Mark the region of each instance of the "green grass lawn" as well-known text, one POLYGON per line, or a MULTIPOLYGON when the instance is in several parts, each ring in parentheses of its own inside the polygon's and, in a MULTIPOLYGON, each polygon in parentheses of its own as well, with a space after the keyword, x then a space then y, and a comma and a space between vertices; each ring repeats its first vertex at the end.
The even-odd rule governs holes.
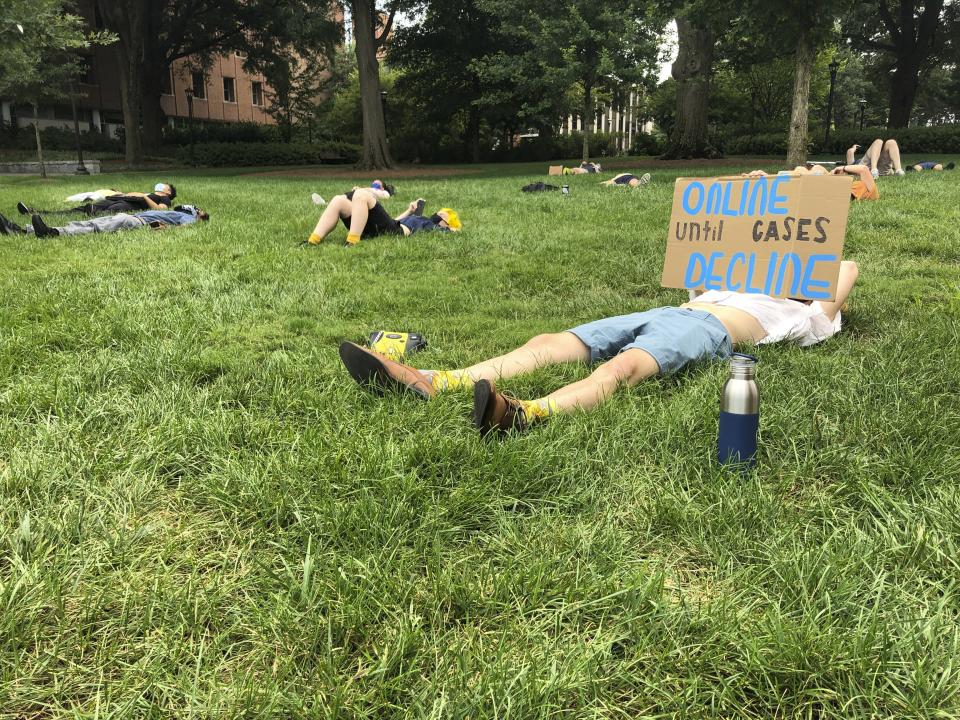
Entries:
MULTIPOLYGON (((622 392, 596 412, 561 417, 507 441, 484 440, 469 426, 470 394, 449 394, 427 404, 397 395, 379 399, 359 389, 338 363, 337 344, 382 328, 420 331, 431 346, 414 360, 425 367, 459 366, 512 348, 532 336, 600 317, 681 302, 684 292, 658 287, 675 169, 655 168, 653 185, 642 191, 600 187, 593 176, 570 177, 571 195, 523 195, 519 186, 542 177, 543 166, 482 167, 474 174, 401 177, 392 213, 417 196, 460 210, 464 233, 373 240, 345 249, 342 228, 318 249, 296 249, 317 220, 310 191, 329 197, 353 184, 342 167, 313 177, 218 173, 0 180, 0 211, 14 215, 17 199, 50 205, 72 192, 105 184, 139 190, 165 179, 213 215, 206 227, 73 238, 0 237, 0 718, 527 718, 556 717, 949 718, 960 708, 960 171, 881 179, 881 201, 852 206, 845 250, 862 270, 841 334, 813 348, 760 347, 761 449, 756 472, 741 478, 713 464, 722 362, 622 392)), ((502 385, 520 396, 541 395, 589 373, 585 366, 552 367, 502 385)), ((730 164, 682 168, 685 176, 747 169, 730 164)))

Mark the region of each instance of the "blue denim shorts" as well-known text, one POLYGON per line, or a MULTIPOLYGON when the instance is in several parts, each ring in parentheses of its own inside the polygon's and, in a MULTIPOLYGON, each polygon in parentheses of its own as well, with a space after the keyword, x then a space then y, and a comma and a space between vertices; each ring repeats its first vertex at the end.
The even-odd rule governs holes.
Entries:
POLYGON ((589 348, 592 362, 608 359, 625 350, 636 348, 644 350, 657 361, 661 374, 671 374, 694 361, 729 357, 732 352, 731 340, 722 323, 713 315, 705 311, 687 308, 663 307, 643 312, 613 317, 587 323, 569 330, 589 348))

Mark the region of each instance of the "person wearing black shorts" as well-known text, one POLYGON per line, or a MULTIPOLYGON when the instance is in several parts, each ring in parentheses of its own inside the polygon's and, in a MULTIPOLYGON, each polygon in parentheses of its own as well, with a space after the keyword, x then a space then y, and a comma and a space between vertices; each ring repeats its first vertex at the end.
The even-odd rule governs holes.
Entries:
POLYGON ((423 208, 423 200, 412 201, 406 211, 392 219, 369 188, 359 188, 334 197, 327 206, 305 244, 318 245, 336 226, 339 219, 349 231, 345 242, 349 245, 356 245, 362 240, 384 235, 409 235, 419 230, 434 229, 457 231, 461 228, 457 214, 445 207, 429 218, 420 218, 421 222, 404 222, 412 216, 419 216, 423 208))

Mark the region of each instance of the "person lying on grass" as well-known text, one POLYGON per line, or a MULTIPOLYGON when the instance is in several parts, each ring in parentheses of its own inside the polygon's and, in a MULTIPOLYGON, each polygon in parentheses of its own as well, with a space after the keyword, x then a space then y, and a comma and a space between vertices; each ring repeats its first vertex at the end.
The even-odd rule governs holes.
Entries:
POLYGON ((858 266, 852 261, 841 262, 836 298, 829 302, 776 299, 767 295, 717 291, 705 292, 679 307, 667 307, 594 321, 564 332, 538 335, 516 350, 466 368, 454 370, 417 370, 350 342, 342 343, 339 352, 343 364, 356 381, 375 390, 396 389, 429 399, 442 392, 473 388, 473 424, 481 433, 519 431, 559 413, 591 409, 608 399, 619 387, 633 385, 649 377, 674 373, 692 362, 728 358, 735 345, 773 343, 788 339, 806 347, 826 339, 841 329, 841 309, 858 276, 858 266), (497 390, 497 382, 555 363, 601 363, 588 377, 534 400, 518 400, 497 390))
MULTIPOLYGON (((835 167, 830 174, 849 174, 856 178, 851 186, 851 197, 856 200, 879 200, 879 191, 869 167, 858 164, 835 167)), ((814 165, 811 167, 797 166, 792 170, 784 170, 777 174, 787 174, 791 173, 798 174, 824 175, 829 173, 822 165, 814 165)), ((759 169, 741 175, 745 177, 756 177, 769 175, 764 171, 759 169)))
POLYGON ((338 220, 342 221, 348 231, 346 243, 351 246, 359 243, 361 239, 367 239, 383 235, 401 235, 408 236, 421 231, 460 231, 462 226, 459 217, 455 211, 449 208, 442 208, 429 217, 422 217, 425 200, 419 199, 411 202, 406 211, 392 219, 369 188, 360 188, 333 198, 324 210, 313 232, 303 244, 318 245, 337 225, 338 220))
POLYGON ((630 173, 622 173, 615 176, 611 179, 600 183, 606 185, 617 185, 634 187, 643 186, 650 182, 651 177, 650 173, 646 173, 640 177, 630 173))
POLYGON ((922 161, 906 167, 906 171, 909 172, 937 171, 952 170, 956 167, 954 162, 950 162, 945 165, 938 161, 922 161))
MULTIPOLYGON (((388 199, 396 194, 396 189, 394 185, 386 183, 379 179, 375 179, 369 187, 370 191, 377 197, 380 199, 388 199)), ((358 186, 354 186, 352 190, 362 189, 358 186)))
POLYGON ((867 149, 859 161, 855 160, 856 151, 860 146, 855 144, 846 151, 846 165, 863 165, 870 169, 873 177, 896 175, 902 176, 906 173, 902 168, 899 146, 896 140, 892 138, 884 141, 877 137, 867 149))
POLYGON ((595 174, 601 171, 601 165, 598 163, 584 161, 577 167, 562 167, 562 175, 595 174))
POLYGON ((48 226, 38 214, 32 215, 32 223, 22 228, 0 214, 0 230, 3 234, 32 233, 41 238, 65 235, 67 236, 94 233, 108 233, 138 229, 149 226, 154 229, 161 229, 195 223, 199 220, 208 221, 210 215, 198 207, 187 205, 178 205, 172 210, 151 210, 132 214, 122 213, 80 221, 73 221, 63 226, 48 226))
POLYGON ((19 213, 23 215, 38 215, 54 214, 61 215, 82 213, 91 216, 135 212, 143 210, 169 210, 177 194, 174 186, 167 183, 157 183, 152 193, 133 192, 117 193, 95 201, 85 203, 77 207, 64 210, 40 210, 29 207, 22 202, 18 202, 17 207, 19 213))

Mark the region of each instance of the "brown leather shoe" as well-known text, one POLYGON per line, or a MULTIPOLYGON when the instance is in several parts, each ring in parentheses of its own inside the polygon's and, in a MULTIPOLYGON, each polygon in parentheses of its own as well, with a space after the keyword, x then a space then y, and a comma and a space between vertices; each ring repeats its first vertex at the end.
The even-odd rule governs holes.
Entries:
POLYGON ((339 349, 341 360, 353 378, 359 383, 381 394, 384 389, 393 389, 411 392, 424 399, 431 399, 435 394, 429 377, 418 370, 394 361, 383 355, 351 342, 343 342, 339 349))
POLYGON ((494 431, 504 434, 511 430, 522 432, 526 430, 527 424, 523 407, 519 401, 496 391, 494 384, 486 380, 479 380, 474 387, 474 398, 473 421, 475 427, 484 435, 494 431))

